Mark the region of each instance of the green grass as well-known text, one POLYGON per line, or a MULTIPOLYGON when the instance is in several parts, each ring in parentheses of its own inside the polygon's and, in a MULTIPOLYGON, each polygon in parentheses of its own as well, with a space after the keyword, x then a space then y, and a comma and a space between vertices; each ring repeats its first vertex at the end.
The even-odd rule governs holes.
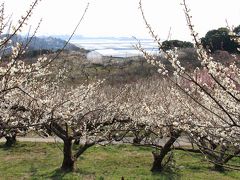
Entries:
MULTIPOLYGON (((160 174, 153 174, 149 171, 151 167, 152 160, 151 149, 142 147, 136 147, 128 145, 102 146, 95 146, 86 151, 86 152, 78 161, 76 171, 73 173, 62 173, 58 168, 60 167, 62 159, 62 153, 60 149, 63 144, 45 143, 17 143, 15 147, 8 149, 4 148, 2 143, 0 146, 0 179, 79 179, 85 179, 89 180, 94 179, 103 180, 119 180, 122 176, 126 179, 150 179, 148 180, 157 179, 200 179, 223 180, 240 179, 240 173, 236 171, 226 171, 223 173, 216 172, 211 169, 212 165, 203 160, 201 155, 187 153, 179 151, 176 151, 174 155, 176 160, 176 166, 174 170, 165 172, 160 174)), ((240 159, 236 160, 240 164, 240 159)))

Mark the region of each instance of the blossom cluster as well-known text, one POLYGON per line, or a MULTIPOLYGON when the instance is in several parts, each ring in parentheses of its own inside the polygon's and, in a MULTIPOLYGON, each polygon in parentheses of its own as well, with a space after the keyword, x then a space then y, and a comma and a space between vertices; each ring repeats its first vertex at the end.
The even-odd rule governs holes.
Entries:
MULTIPOLYGON (((181 66, 176 50, 165 51, 160 40, 146 20, 141 2, 140 0, 140 8, 143 19, 148 29, 150 34, 155 41, 159 49, 159 53, 164 55, 166 59, 170 62, 171 66, 170 68, 165 66, 162 61, 162 58, 155 58, 144 50, 139 44, 135 47, 142 52, 147 61, 154 65, 161 64, 159 72, 164 75, 174 84, 178 92, 175 92, 172 100, 176 101, 181 102, 180 107, 185 107, 180 110, 181 114, 186 114, 186 116, 173 123, 178 127, 188 134, 189 134, 193 142, 199 146, 200 150, 210 156, 215 158, 214 162, 216 163, 216 159, 220 159, 225 155, 216 156, 216 146, 220 146, 221 151, 224 152, 231 149, 235 149, 234 155, 239 154, 240 140, 240 121, 239 117, 240 107, 240 89, 239 68, 235 62, 226 64, 214 60, 209 50, 204 48, 192 22, 192 17, 190 14, 190 10, 187 6, 185 0, 183 0, 183 7, 188 27, 194 43, 194 47, 197 53, 201 66, 192 71, 186 68, 181 66), (164 72, 169 72, 174 71, 171 73, 161 73, 164 72)), ((236 42, 239 42, 239 35, 231 33, 231 35, 236 42)), ((218 163, 223 164, 224 160, 218 163)), ((171 114, 175 115, 175 110, 171 114)), ((169 103, 172 101, 168 99, 169 103)))

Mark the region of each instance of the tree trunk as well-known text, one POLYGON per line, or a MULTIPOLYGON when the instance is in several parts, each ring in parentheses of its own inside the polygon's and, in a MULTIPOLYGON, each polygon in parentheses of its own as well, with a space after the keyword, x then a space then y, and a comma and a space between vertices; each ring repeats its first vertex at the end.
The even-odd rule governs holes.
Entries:
POLYGON ((159 155, 159 154, 153 152, 153 157, 154 159, 153 164, 151 170, 153 172, 161 172, 163 168, 162 163, 162 161, 164 157, 159 155))
POLYGON ((174 133, 167 142, 162 148, 160 152, 160 154, 159 154, 153 152, 153 156, 154 160, 151 170, 153 172, 160 172, 162 171, 164 166, 163 164, 163 160, 166 155, 171 151, 171 147, 180 135, 180 133, 174 133))
POLYGON ((13 136, 5 136, 6 141, 5 144, 6 147, 12 147, 15 143, 16 145, 16 135, 11 135, 13 136))
POLYGON ((137 137, 136 136, 133 140, 133 143, 136 144, 140 144, 142 140, 141 138, 137 137))
POLYGON ((79 145, 80 143, 80 139, 75 139, 74 142, 75 145, 79 145))
POLYGON ((95 142, 91 143, 86 143, 80 147, 76 153, 75 152, 74 159, 76 160, 89 148, 94 145, 95 145, 95 142))
POLYGON ((221 145, 220 149, 220 153, 218 157, 215 162, 217 163, 215 165, 214 163, 214 168, 215 170, 220 172, 224 171, 224 165, 223 167, 224 163, 224 156, 227 150, 227 148, 225 146, 221 145))
POLYGON ((70 139, 65 139, 64 142, 64 148, 63 152, 64 156, 63 162, 61 168, 61 170, 66 171, 73 171, 74 169, 74 164, 75 162, 72 156, 72 140, 70 139))

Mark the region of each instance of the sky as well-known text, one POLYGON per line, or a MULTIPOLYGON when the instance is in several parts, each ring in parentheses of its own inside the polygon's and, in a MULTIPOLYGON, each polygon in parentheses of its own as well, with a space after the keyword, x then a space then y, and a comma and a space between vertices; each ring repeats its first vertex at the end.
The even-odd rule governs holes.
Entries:
MULTIPOLYGON (((81 35, 94 37, 105 36, 123 37, 124 36, 130 37, 134 36, 139 38, 142 37, 150 37, 144 23, 138 6, 139 0, 55 0, 42 0, 35 9, 33 15, 29 21, 27 26, 23 31, 23 33, 28 31, 30 25, 32 30, 34 28, 42 17, 43 21, 37 35, 62 35, 71 34, 77 23, 81 17, 84 10, 88 2, 90 3, 89 8, 84 19, 76 33, 81 35)), ((186 23, 183 8, 180 4, 183 0, 142 0, 143 8, 149 23, 161 39, 166 39, 169 33, 169 29, 171 28, 171 39, 192 40, 186 23)), ((208 30, 226 26, 226 19, 230 26, 236 26, 240 24, 240 0, 186 0, 191 12, 196 30, 202 38, 208 30)), ((32 1, 33 0, 5 0, 6 15, 11 15, 14 23, 19 17, 25 13, 32 1)))

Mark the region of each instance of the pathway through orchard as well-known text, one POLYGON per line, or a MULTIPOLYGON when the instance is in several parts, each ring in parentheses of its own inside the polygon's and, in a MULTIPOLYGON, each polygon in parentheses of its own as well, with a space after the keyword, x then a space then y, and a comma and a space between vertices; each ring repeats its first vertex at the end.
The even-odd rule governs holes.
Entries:
MULTIPOLYGON (((42 142, 51 143, 58 142, 62 143, 63 142, 60 138, 54 137, 49 137, 45 138, 39 137, 17 137, 17 141, 24 142, 42 142)), ((188 137, 181 137, 173 144, 177 147, 184 146, 191 146, 191 144, 187 138, 188 137)), ((131 137, 127 137, 129 138, 125 138, 124 141, 113 142, 113 144, 121 144, 131 142, 133 142, 133 138, 131 137)), ((158 140, 159 145, 164 145, 164 144, 167 140, 167 138, 163 138, 158 140)), ((6 141, 5 138, 1 138, 0 141, 0 142, 4 142, 6 141)))

